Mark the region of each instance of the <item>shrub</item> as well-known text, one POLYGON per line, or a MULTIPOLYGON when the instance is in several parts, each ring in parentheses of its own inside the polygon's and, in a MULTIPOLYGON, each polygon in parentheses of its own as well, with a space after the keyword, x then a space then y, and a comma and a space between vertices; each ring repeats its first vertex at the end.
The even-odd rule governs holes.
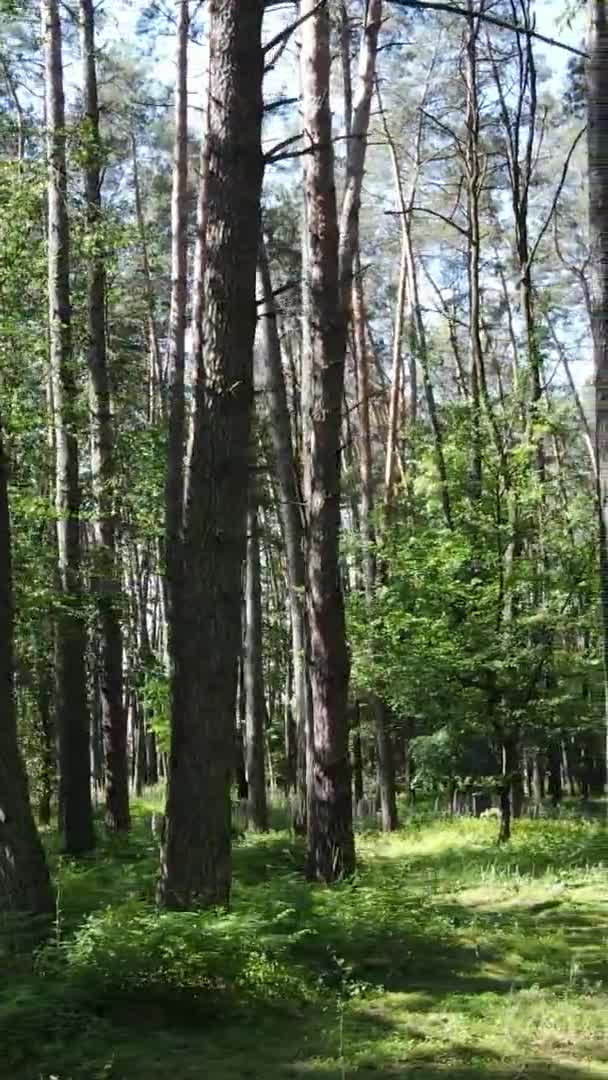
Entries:
POLYGON ((214 1011, 227 1005, 299 999, 309 994, 302 974, 288 962, 289 939, 258 922, 229 915, 189 912, 160 912, 136 901, 90 915, 74 935, 59 948, 48 948, 40 955, 39 968, 49 972, 59 963, 71 985, 98 1003, 136 994, 177 1003, 183 998, 214 1011))

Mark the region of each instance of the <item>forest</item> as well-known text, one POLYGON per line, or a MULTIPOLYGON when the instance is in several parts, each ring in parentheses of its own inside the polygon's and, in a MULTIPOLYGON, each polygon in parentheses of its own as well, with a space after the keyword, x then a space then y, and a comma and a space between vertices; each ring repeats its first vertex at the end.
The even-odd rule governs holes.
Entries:
POLYGON ((10 1080, 306 1080, 608 1080, 608 0, 0 0, 0 1077, 10 1080))

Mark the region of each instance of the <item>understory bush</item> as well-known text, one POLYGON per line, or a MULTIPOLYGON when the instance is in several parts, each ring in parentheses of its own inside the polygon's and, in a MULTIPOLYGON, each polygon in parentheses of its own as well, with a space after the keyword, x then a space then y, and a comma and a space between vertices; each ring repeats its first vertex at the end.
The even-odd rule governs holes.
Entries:
POLYGON ((88 916, 72 937, 47 947, 40 953, 37 966, 40 973, 66 979, 79 994, 93 998, 98 1003, 136 994, 177 1003, 182 994, 202 1007, 206 1003, 214 1012, 231 1004, 264 1003, 307 998, 311 992, 301 971, 295 968, 288 955, 292 936, 272 932, 273 928, 239 916, 189 912, 160 912, 151 906, 133 901, 119 906, 114 905, 88 916))

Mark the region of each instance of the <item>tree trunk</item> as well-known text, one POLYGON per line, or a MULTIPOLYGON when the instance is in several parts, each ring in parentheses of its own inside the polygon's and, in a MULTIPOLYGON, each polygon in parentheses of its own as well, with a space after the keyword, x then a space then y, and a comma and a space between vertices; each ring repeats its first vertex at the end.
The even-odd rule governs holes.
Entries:
MULTIPOLYGON (((315 0, 302 0, 301 14, 308 17, 302 26, 301 59, 303 124, 308 152, 304 159, 304 182, 307 252, 304 287, 305 337, 304 369, 306 373, 305 492, 308 515, 307 605, 310 640, 310 678, 313 724, 311 779, 308 803, 308 870, 311 877, 330 882, 352 873, 355 867, 347 709, 349 662, 346 644, 344 606, 338 565, 340 514, 340 445, 346 335, 340 288, 337 214, 329 89, 330 61, 330 18, 327 6, 320 8, 315 0)), ((350 277, 344 266, 344 280, 350 277)))
POLYGON ((240 649, 241 570, 244 559, 252 396, 253 343, 256 319, 255 274, 260 228, 260 199, 263 165, 261 142, 263 56, 261 40, 263 1, 215 0, 209 9, 210 73, 204 327, 205 369, 195 370, 195 398, 187 466, 182 564, 183 584, 172 612, 171 743, 164 842, 162 846, 159 900, 164 906, 179 909, 227 904, 231 885, 230 785, 234 758, 236 666, 240 649))
POLYGON ((395 785, 394 761, 392 741, 388 723, 388 712, 386 706, 378 697, 373 696, 372 705, 374 715, 377 753, 377 770, 383 831, 387 832, 394 831, 398 826, 395 785))
MULTIPOLYGON (((606 150, 608 143, 608 8, 605 0, 588 0, 589 23, 587 80, 588 94, 589 223, 591 289, 591 315, 595 384, 595 451, 597 463, 597 496, 599 539, 600 599, 605 739, 605 759, 608 764, 608 161, 606 150)), ((608 765, 605 782, 608 793, 608 765)))
POLYGON ((7 466, 0 435, 0 912, 49 913, 53 911, 54 899, 43 849, 36 829, 30 804, 26 774, 18 746, 14 694, 14 662, 12 570, 10 529, 7 482, 7 466))
POLYGON ((38 713, 42 745, 42 760, 41 791, 38 812, 39 820, 41 825, 49 825, 51 821, 51 806, 56 774, 56 755, 54 741, 54 728, 52 716, 52 671, 47 662, 46 658, 42 658, 38 664, 37 697, 38 713))
POLYGON ((101 662, 100 682, 105 769, 105 824, 110 831, 126 831, 130 826, 127 747, 127 719, 123 701, 122 634, 119 611, 120 595, 114 517, 114 436, 111 409, 105 321, 106 281, 101 232, 102 220, 101 195, 101 152, 96 66, 94 9, 93 0, 80 0, 84 111, 88 126, 84 172, 87 224, 91 252, 88 265, 87 296, 87 316, 89 387, 92 445, 92 481, 96 513, 94 525, 96 568, 94 582, 99 622, 101 662))
POLYGON ((356 807, 364 796, 363 767, 360 716, 360 705, 358 701, 353 705, 352 740, 352 758, 353 788, 354 802, 356 807))
POLYGON ((295 831, 303 831, 306 819, 306 748, 310 733, 310 690, 306 660, 308 654, 305 597, 306 576, 304 506, 295 460, 277 320, 277 313, 265 246, 261 242, 258 266, 258 285, 263 301, 259 309, 261 346, 260 353, 263 389, 268 416, 274 467, 279 486, 279 514, 285 547, 291 625, 293 676, 293 710, 297 732, 296 785, 298 804, 294 822, 295 831))
MULTIPOLYGON (((188 60, 189 0, 176 0, 177 14, 177 70, 175 92, 175 132, 171 219, 171 274, 172 280, 169 328, 168 373, 170 391, 169 406, 168 459, 166 482, 166 512, 165 551, 168 608, 175 603, 176 577, 180 572, 180 558, 183 504, 184 471, 185 411, 184 387, 186 310, 187 264, 188 109, 188 60)), ((173 620, 169 613, 169 627, 173 620)))
POLYGON ((267 831, 268 825, 265 767, 265 729, 266 711, 264 690, 261 579, 257 484, 252 476, 249 507, 247 517, 247 535, 245 587, 245 639, 243 665, 245 704, 246 748, 246 769, 248 788, 248 815, 250 828, 257 832, 267 831))
POLYGON ((48 251, 50 364, 53 387, 56 456, 56 507, 59 562, 59 576, 63 600, 57 623, 57 708, 60 748, 60 775, 64 844, 67 854, 77 855, 91 849, 94 844, 90 781, 89 734, 85 663, 86 636, 81 602, 79 517, 80 497, 77 435, 75 431, 78 391, 72 342, 69 272, 69 231, 67 213, 67 185, 65 151, 65 121, 61 32, 57 0, 42 0, 42 12, 44 25, 48 172, 48 251))

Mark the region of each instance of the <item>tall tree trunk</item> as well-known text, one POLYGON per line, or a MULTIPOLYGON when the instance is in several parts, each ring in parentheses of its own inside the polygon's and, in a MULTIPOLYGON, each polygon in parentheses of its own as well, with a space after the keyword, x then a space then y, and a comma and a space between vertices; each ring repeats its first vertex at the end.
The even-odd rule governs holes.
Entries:
POLYGON ((243 666, 245 704, 246 752, 246 769, 248 788, 248 815, 250 828, 257 832, 267 831, 268 825, 265 768, 265 732, 266 710, 264 690, 260 550, 257 485, 256 478, 252 475, 247 520, 247 534, 245 588, 245 634, 243 666))
POLYGON ((54 900, 43 849, 35 825, 30 803, 25 768, 18 748, 14 692, 13 606, 11 544, 7 482, 7 465, 0 434, 0 912, 49 913, 53 910, 54 900))
POLYGON ((266 250, 263 241, 260 246, 258 269, 258 286, 263 302, 259 307, 261 347, 260 352, 262 383, 268 416, 274 469, 279 484, 279 514, 285 547, 291 621, 294 695, 293 706, 297 735, 296 776, 298 804, 294 825, 297 832, 303 830, 306 818, 306 748, 310 730, 310 691, 307 666, 307 631, 305 597, 306 572, 305 555, 305 529, 303 499, 296 465, 282 362, 281 347, 277 323, 277 314, 266 250))
POLYGON ((41 781, 41 790, 38 811, 39 820, 41 825, 49 825, 51 821, 51 807, 56 775, 56 752, 54 740, 54 727, 52 713, 52 669, 48 662, 48 657, 41 656, 38 663, 37 682, 37 704, 42 746, 41 781))
MULTIPOLYGON (((187 263, 188 107, 188 52, 189 0, 176 0, 177 11, 177 70, 175 92, 175 132, 171 219, 171 274, 172 278, 168 353, 169 405, 168 460, 166 483, 166 513, 165 550, 168 607, 175 603, 176 577, 180 572, 181 531, 183 510, 185 417, 185 397, 184 393, 187 263)), ((169 627, 173 621, 170 613, 169 627)))
POLYGON ((363 763, 361 733, 360 714, 360 704, 357 700, 353 705, 352 716, 352 761, 353 783, 353 793, 355 806, 357 806, 364 795, 363 772, 363 763))
POLYGON ((64 844, 67 854, 78 855, 94 847, 90 782, 89 731, 85 663, 86 636, 81 601, 79 512, 80 506, 79 461, 76 421, 78 392, 72 343, 69 271, 69 230, 67 212, 67 184, 65 150, 65 121, 61 30, 57 0, 41 0, 44 26, 48 173, 48 253, 50 362, 53 390, 56 456, 56 499, 59 575, 63 600, 57 623, 57 705, 60 751, 60 775, 64 844))
POLYGON ((608 155, 608 6, 605 0, 588 0, 589 19, 587 85, 588 91, 589 214, 591 289, 591 320, 595 382, 595 449, 597 464, 597 493, 599 544, 601 640, 603 671, 606 777, 606 789, 608 793, 608 155))
POLYGON ((146 331, 148 343, 150 365, 148 385, 148 421, 152 423, 158 418, 159 406, 162 412, 164 405, 164 383, 159 344, 159 338, 156 315, 156 309, 148 248, 147 233, 140 185, 136 135, 131 131, 131 140, 133 171, 134 200, 140 240, 146 309, 146 331))
POLYGON ((210 73, 204 323, 205 367, 195 371, 195 399, 187 468, 183 546, 183 585, 173 606, 171 642, 171 744, 164 841, 162 846, 159 897, 162 905, 177 909, 227 904, 231 885, 230 784, 234 758, 236 666, 240 647, 241 568, 244 559, 252 396, 253 343, 256 317, 255 274, 260 228, 260 200, 263 166, 261 143, 263 57, 261 40, 263 0, 250 0, 245 7, 236 0, 214 0, 209 9, 210 73))
POLYGON ((90 242, 87 288, 87 314, 89 385, 92 443, 92 480, 95 503, 94 531, 96 550, 95 586, 99 623, 101 661, 100 680, 105 772, 106 826, 112 831, 126 831, 130 826, 127 747, 127 718, 123 700, 123 647, 119 608, 120 602, 120 582, 117 561, 114 516, 114 439, 105 326, 106 281, 101 232, 101 148, 96 66, 94 9, 93 0, 80 0, 81 40, 83 79, 84 113, 88 126, 84 172, 87 224, 90 242))
MULTIPOLYGON (((344 606, 338 565, 340 514, 340 444, 346 337, 338 255, 338 233, 329 85, 330 65, 330 16, 326 5, 320 9, 314 0, 301 0, 301 14, 308 17, 302 26, 301 63, 303 123, 309 152, 304 159, 307 254, 304 285, 306 394, 306 423, 305 492, 308 514, 307 602, 310 642, 310 678, 313 724, 313 739, 308 814, 308 869, 311 877, 330 882, 353 872, 355 866, 347 712, 349 661, 346 644, 344 606)), ((346 265, 342 268, 344 281, 351 277, 346 265)))

